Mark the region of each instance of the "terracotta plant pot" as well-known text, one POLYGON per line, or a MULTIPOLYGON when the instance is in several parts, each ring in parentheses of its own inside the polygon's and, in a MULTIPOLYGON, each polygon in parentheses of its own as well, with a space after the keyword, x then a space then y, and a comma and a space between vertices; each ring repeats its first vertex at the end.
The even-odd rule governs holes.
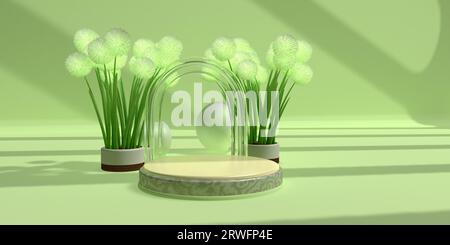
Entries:
POLYGON ((250 156, 257 157, 274 161, 274 162, 279 163, 279 144, 270 144, 266 145, 262 144, 248 144, 248 155, 250 156))
POLYGON ((103 171, 118 172, 135 171, 140 169, 143 165, 145 160, 144 159, 144 148, 126 149, 107 149, 103 147, 101 150, 101 167, 103 171))

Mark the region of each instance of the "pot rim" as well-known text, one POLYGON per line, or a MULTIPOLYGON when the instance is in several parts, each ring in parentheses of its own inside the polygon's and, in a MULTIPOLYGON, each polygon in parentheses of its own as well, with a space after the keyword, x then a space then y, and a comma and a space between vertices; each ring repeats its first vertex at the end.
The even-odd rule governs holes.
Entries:
POLYGON ((143 151, 144 147, 142 147, 142 146, 138 148, 122 149, 110 149, 103 146, 101 149, 103 151, 118 152, 127 152, 138 151, 142 149, 143 151))
POLYGON ((253 144, 249 143, 246 145, 257 146, 262 146, 260 147, 269 146, 275 146, 279 145, 279 143, 269 144, 253 144))

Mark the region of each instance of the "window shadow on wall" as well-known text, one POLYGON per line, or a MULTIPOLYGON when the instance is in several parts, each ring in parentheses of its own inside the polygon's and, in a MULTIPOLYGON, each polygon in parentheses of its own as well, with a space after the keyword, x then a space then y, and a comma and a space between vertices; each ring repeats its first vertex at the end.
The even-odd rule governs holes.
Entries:
MULTIPOLYGON (((90 108, 88 96, 84 84, 69 75, 66 71, 64 64, 66 57, 75 50, 72 44, 72 37, 63 33, 52 25, 15 3, 8 0, 0 1, 0 25, 2 34, 0 40, 1 53, 0 58, 0 66, 11 72, 28 84, 41 90, 55 98, 61 103, 66 105, 83 115, 90 117, 94 115, 92 111, 85 108, 90 108), (86 98, 80 98, 80 95, 86 95, 86 98)), ((3 84, 9 81, 2 81, 3 84)), ((18 93, 21 91, 13 91, 18 93)))
POLYGON ((441 24, 440 37, 434 57, 427 69, 420 74, 414 74, 404 68, 397 62, 367 40, 361 35, 350 28, 312 1, 290 1, 286 4, 270 0, 254 0, 254 3, 260 6, 280 20, 306 36, 316 44, 329 53, 342 63, 352 69, 368 81, 405 108, 414 119, 421 123, 445 127, 450 126, 447 120, 450 113, 450 98, 449 94, 450 88, 450 70, 448 66, 450 62, 450 14, 450 1, 439 0, 441 11, 441 24), (352 50, 351 55, 348 50, 352 50))

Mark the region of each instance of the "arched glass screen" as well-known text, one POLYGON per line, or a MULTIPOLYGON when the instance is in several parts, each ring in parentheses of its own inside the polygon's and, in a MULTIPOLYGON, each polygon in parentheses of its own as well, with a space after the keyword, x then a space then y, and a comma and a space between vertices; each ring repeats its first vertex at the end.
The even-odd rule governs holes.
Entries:
POLYGON ((244 90, 235 75, 212 61, 201 59, 190 59, 175 65, 154 82, 148 102, 145 132, 147 151, 147 161, 169 156, 198 155, 220 155, 247 156, 247 108, 244 90))

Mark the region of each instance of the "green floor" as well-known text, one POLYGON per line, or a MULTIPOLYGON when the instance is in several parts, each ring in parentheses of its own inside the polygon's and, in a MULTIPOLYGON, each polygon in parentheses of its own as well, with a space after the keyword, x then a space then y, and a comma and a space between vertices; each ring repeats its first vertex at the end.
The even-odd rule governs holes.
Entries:
POLYGON ((435 224, 450 223, 450 130, 410 126, 373 127, 365 128, 331 128, 294 127, 280 129, 281 159, 285 177, 283 186, 278 190, 261 196, 229 200, 211 200, 207 201, 170 199, 154 196, 141 192, 137 187, 137 173, 105 173, 99 170, 99 160, 98 149, 102 144, 95 125, 44 124, 31 127, 23 125, 1 126, 0 135, 0 223, 5 224, 204 224, 226 223, 297 224, 416 224, 420 223, 435 224))

